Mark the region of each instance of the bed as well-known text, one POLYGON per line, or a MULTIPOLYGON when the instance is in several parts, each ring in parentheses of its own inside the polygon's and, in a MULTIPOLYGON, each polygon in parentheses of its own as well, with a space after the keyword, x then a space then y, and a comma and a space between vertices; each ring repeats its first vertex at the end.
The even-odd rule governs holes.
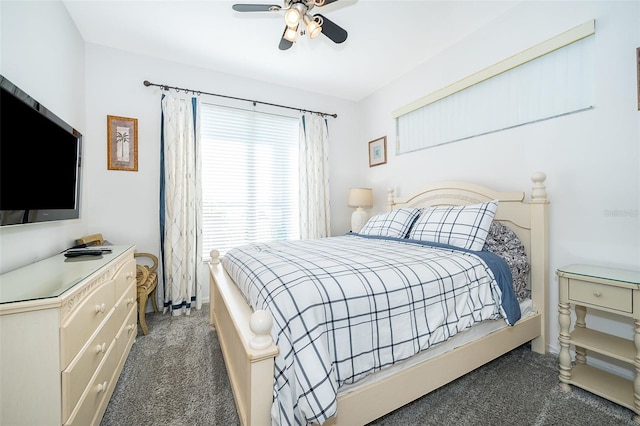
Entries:
MULTIPOLYGON (((527 202, 524 192, 499 192, 476 184, 460 182, 444 182, 430 185, 418 194, 399 200, 390 189, 386 208, 389 212, 430 207, 485 205, 495 201, 497 206, 492 215, 493 222, 506 225, 521 241, 528 259, 527 289, 531 295, 521 306, 528 302, 529 311, 514 322, 477 319, 478 324, 444 342, 440 342, 391 366, 377 369, 360 380, 349 380, 337 389, 335 414, 319 422, 328 425, 349 425, 366 424, 440 387, 515 348, 531 341, 531 350, 541 353, 546 352, 546 304, 548 281, 548 203, 543 172, 532 175, 532 188, 527 202)), ((273 313, 266 309, 252 309, 249 303, 256 305, 255 301, 241 292, 240 288, 220 262, 219 253, 215 249, 211 252, 210 275, 210 320, 217 332, 231 384, 239 417, 243 425, 272 425, 272 407, 274 400, 274 386, 278 387, 276 377, 283 371, 278 367, 280 350, 272 338, 273 313)), ((504 316, 504 311, 498 302, 495 308, 504 316)), ((285 348, 283 354, 292 352, 285 348)), ((357 373, 349 377, 360 377, 357 373)))

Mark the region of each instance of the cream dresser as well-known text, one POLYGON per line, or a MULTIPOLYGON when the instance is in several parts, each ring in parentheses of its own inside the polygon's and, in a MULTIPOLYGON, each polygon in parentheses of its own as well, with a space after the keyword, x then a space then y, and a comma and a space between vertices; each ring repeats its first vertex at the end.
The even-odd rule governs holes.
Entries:
POLYGON ((96 257, 67 258, 60 254, 0 276, 0 425, 92 425, 100 422, 137 333, 136 298, 136 271, 133 246, 110 246, 112 252, 96 257))
POLYGON ((559 280, 559 315, 560 331, 559 378, 563 389, 570 390, 570 385, 575 385, 628 408, 636 413, 632 420, 640 424, 640 353, 640 272, 587 265, 570 265, 557 269, 559 280), (634 324, 634 334, 629 340, 587 327, 586 319, 587 309, 605 311, 627 319, 634 324), (633 381, 601 370, 587 364, 587 355, 588 351, 624 362, 635 370, 635 377, 633 381), (575 327, 571 330, 571 309, 572 303, 575 307, 576 319, 575 327), (575 364, 572 365, 570 350, 572 344, 575 349, 575 364))

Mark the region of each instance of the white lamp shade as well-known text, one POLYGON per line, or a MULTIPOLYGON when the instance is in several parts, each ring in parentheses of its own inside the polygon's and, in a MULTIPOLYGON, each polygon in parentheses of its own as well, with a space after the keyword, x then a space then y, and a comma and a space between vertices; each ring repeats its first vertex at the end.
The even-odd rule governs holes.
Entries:
POLYGON ((358 207, 369 208, 373 206, 373 197, 371 188, 350 188, 348 198, 348 206, 353 207, 358 207))

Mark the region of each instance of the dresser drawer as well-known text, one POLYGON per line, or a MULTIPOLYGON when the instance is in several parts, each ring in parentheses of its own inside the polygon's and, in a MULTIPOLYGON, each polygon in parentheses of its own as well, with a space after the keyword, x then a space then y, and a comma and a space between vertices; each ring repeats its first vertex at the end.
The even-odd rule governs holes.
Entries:
POLYGON ((127 289, 129 285, 136 282, 136 263, 134 259, 130 259, 119 269, 114 278, 116 283, 116 294, 122 294, 127 289))
POLYGON ((632 290, 630 289, 595 283, 572 279, 570 279, 568 285, 569 299, 573 302, 579 304, 586 304, 598 307, 629 313, 633 313, 632 296, 632 290))
POLYGON ((116 330, 119 329, 132 307, 136 307, 136 287, 135 283, 131 283, 131 284, 127 290, 116 303, 113 321, 116 325, 116 330))
POLYGON ((116 367, 116 354, 115 345, 111 345, 97 372, 92 378, 89 384, 85 390, 78 405, 65 425, 72 425, 87 426, 97 424, 101 421, 101 418, 97 418, 99 413, 105 412, 99 408, 103 405, 109 402, 104 399, 110 395, 116 383, 111 383, 112 380, 117 380, 117 374, 114 378, 114 371, 116 367))
POLYGON ((66 421, 77 404, 88 383, 99 367, 101 362, 115 343, 115 336, 119 326, 113 320, 113 316, 111 316, 90 342, 71 363, 67 369, 62 372, 63 421, 66 421))
POLYGON ((127 354, 130 349, 137 334, 137 308, 135 305, 130 311, 125 321, 122 325, 116 337, 116 342, 117 360, 120 361, 124 354, 127 354))
POLYGON ((92 292, 89 296, 84 299, 78 307, 61 327, 61 369, 65 369, 82 348, 93 333, 98 329, 100 325, 110 313, 115 303, 114 280, 108 280, 92 292))

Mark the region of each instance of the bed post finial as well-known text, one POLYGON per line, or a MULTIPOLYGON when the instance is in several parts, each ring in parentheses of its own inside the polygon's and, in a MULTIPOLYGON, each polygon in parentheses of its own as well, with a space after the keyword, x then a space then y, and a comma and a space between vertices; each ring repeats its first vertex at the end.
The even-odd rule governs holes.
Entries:
POLYGON ((531 197, 531 203, 547 203, 547 197, 546 188, 545 184, 546 176, 543 172, 537 172, 532 175, 531 179, 533 183, 531 197))
POLYGON ((218 250, 214 249, 213 248, 210 252, 211 263, 214 264, 218 264, 219 262, 220 253, 218 250))
POLYGON ((394 197, 394 188, 391 187, 387 189, 387 203, 386 208, 387 206, 387 211, 392 211, 395 204, 394 197))
POLYGON ((255 335, 250 340, 249 345, 254 349, 264 349, 270 346, 273 342, 271 335, 271 329, 273 324, 273 320, 270 313, 265 310, 256 310, 250 317, 249 325, 251 330, 255 335))

